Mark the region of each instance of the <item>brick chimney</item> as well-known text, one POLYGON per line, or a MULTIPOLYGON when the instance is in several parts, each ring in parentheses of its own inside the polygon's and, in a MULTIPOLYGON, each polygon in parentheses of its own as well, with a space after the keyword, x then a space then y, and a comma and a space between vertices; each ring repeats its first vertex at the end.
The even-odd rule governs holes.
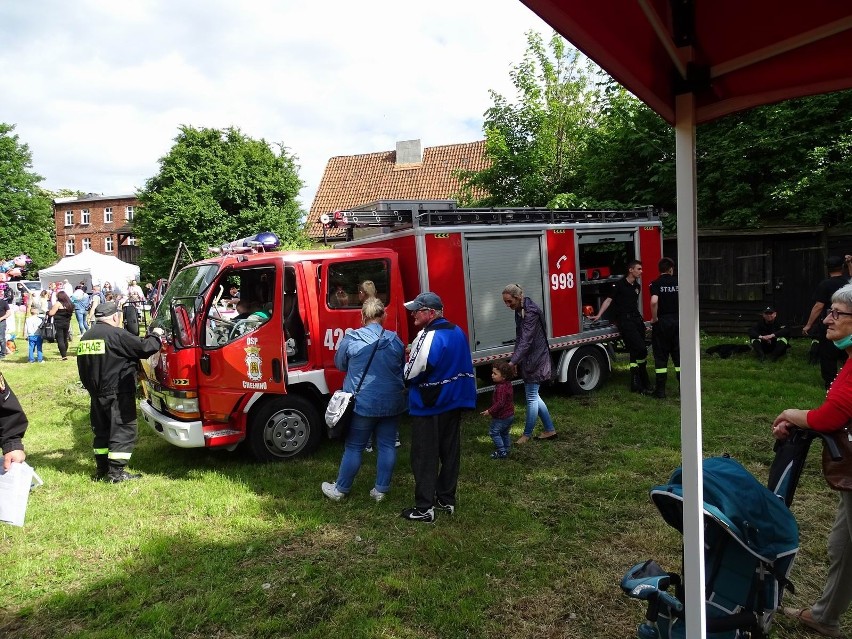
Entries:
POLYGON ((396 166, 404 165, 421 164, 423 160, 421 144, 420 138, 415 140, 397 141, 396 146, 396 166))

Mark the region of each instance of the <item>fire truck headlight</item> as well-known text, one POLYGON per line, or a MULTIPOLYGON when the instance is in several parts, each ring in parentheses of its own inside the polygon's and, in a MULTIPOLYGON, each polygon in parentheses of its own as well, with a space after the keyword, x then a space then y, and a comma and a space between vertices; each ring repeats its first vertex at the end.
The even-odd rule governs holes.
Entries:
POLYGON ((197 398, 166 396, 165 403, 168 411, 178 417, 187 419, 200 417, 197 398))

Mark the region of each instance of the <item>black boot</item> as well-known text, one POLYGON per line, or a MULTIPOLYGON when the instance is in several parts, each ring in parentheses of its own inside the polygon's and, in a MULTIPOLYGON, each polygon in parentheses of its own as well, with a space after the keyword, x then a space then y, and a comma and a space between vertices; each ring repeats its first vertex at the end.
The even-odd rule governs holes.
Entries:
POLYGON ((109 469, 107 477, 107 481, 111 483, 119 483, 140 478, 142 474, 132 474, 127 471, 125 465, 111 460, 109 463, 109 469))
POLYGON ((92 478, 93 481, 102 481, 108 476, 109 467, 108 456, 105 454, 95 454, 96 467, 96 474, 92 478))
POLYGON ((639 364, 637 368, 637 372, 639 383, 641 387, 640 391, 642 394, 649 395, 653 393, 648 376, 646 364, 645 362, 639 364))
POLYGON ((653 396, 660 399, 665 399, 666 397, 665 389, 667 380, 667 373, 656 373, 656 386, 654 391, 653 396))
POLYGON ((630 392, 641 393, 643 389, 638 372, 638 369, 635 367, 631 367, 631 379, 630 392))

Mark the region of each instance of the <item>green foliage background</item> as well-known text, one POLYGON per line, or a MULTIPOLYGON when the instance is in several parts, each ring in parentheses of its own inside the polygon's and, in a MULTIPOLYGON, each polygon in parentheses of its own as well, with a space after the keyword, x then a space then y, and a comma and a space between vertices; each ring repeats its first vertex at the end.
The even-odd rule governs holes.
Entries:
POLYGON ((142 205, 135 218, 134 229, 142 249, 141 268, 148 277, 167 276, 180 241, 185 244, 195 259, 206 257, 208 247, 264 231, 276 232, 285 245, 300 246, 306 243, 301 224, 302 211, 296 199, 302 186, 295 157, 279 144, 277 153, 265 140, 252 140, 233 127, 223 130, 182 126, 170 152, 161 160, 159 173, 147 181, 139 196, 142 205))
MULTIPOLYGON (((528 33, 525 58, 510 73, 516 92, 514 102, 492 91, 493 106, 485 112, 486 152, 493 164, 483 171, 462 173, 466 203, 484 206, 542 206, 576 208, 621 208, 651 204, 670 211, 676 209, 674 131, 660 117, 617 84, 555 33, 546 46, 538 33, 528 33), (469 196, 471 186, 486 190, 491 195, 477 200, 469 196)), ((772 104, 729 116, 697 127, 698 213, 700 225, 745 228, 782 223, 837 226, 852 223, 847 204, 852 194, 852 90, 772 104)), ((671 232, 676 221, 672 215, 665 223, 671 232)))
POLYGON ((37 185, 44 179, 32 170, 32 155, 28 146, 20 141, 18 135, 14 133, 14 126, 0 122, 0 261, 4 261, 22 253, 29 255, 33 261, 25 274, 25 279, 31 279, 37 274, 38 269, 52 265, 56 260, 52 203, 49 194, 37 185))

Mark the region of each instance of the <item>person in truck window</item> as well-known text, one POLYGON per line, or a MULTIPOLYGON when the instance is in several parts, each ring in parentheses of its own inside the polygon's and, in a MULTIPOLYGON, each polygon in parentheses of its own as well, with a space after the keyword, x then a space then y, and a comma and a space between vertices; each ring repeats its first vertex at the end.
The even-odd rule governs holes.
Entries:
POLYGON ((349 306, 349 297, 342 285, 336 285, 330 295, 328 301, 330 308, 339 308, 349 306))

